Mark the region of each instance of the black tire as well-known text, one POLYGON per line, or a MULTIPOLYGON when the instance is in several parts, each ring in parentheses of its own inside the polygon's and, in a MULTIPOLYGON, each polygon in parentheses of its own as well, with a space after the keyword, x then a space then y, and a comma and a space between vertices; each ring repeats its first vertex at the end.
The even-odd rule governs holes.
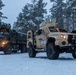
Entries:
POLYGON ((59 53, 56 49, 53 43, 49 43, 46 48, 47 55, 48 59, 58 59, 59 55, 59 53))
POLYGON ((34 48, 32 47, 34 46, 29 46, 28 50, 28 54, 30 58, 32 58, 36 57, 36 52, 34 48))
POLYGON ((12 49, 11 45, 10 45, 6 46, 6 48, 4 50, 4 54, 11 54, 12 53, 12 49))
POLYGON ((75 60, 76 58, 76 51, 72 52, 72 55, 75 60))

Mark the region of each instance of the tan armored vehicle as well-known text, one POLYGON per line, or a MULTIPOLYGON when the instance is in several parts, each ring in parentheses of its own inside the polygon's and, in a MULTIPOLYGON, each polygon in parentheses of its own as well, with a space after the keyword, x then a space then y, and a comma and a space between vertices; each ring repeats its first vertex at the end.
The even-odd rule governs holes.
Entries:
POLYGON ((68 53, 72 53, 72 55, 75 59, 76 57, 76 34, 72 33, 68 33, 66 30, 57 28, 55 23, 50 23, 50 22, 46 24, 45 24, 40 27, 40 29, 35 32, 31 30, 27 32, 27 44, 29 57, 34 57, 37 55, 35 54, 39 52, 43 52, 43 51, 47 53, 47 58, 50 59, 57 59, 59 56, 59 54, 64 52, 68 53))

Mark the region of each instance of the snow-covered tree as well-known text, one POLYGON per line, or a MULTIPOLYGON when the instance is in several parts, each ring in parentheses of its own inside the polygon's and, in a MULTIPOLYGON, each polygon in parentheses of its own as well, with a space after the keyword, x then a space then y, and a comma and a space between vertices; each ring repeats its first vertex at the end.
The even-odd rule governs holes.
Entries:
POLYGON ((47 3, 43 2, 43 0, 39 0, 36 2, 37 1, 34 2, 32 15, 33 17, 32 18, 33 22, 37 25, 38 28, 39 26, 44 20, 44 14, 48 13, 47 12, 45 8, 45 7, 47 3))
POLYGON ((2 19, 7 17, 4 16, 3 15, 2 11, 1 11, 4 6, 5 6, 1 0, 0 1, 0 24, 2 20, 2 19))
POLYGON ((75 15, 76 11, 76 0, 67 0, 66 3, 66 10, 65 11, 66 15, 65 13, 66 21, 66 26, 68 30, 69 31, 73 31, 71 30, 76 29, 76 23, 75 25, 76 21, 76 13, 75 15))
POLYGON ((28 30, 30 29, 28 28, 33 29, 33 23, 32 25, 33 22, 31 20, 31 14, 30 16, 31 12, 31 8, 32 8, 31 4, 26 4, 22 10, 22 12, 20 12, 17 18, 17 20, 14 24, 13 26, 15 26, 13 28, 18 31, 24 32, 28 32, 26 31, 28 30))
POLYGON ((26 32, 26 31, 31 29, 36 30, 43 21, 44 19, 44 14, 47 13, 46 9, 44 9, 46 5, 45 1, 44 3, 43 0, 32 0, 32 3, 30 4, 26 4, 22 10, 22 12, 18 15, 17 20, 14 24, 14 27, 12 28, 16 28, 14 29, 21 31, 19 30, 26 32), (35 28, 34 29, 34 27, 35 27, 35 28))
POLYGON ((53 16, 51 17, 56 19, 57 26, 60 28, 63 28, 64 26, 64 14, 65 2, 64 4, 63 0, 49 0, 54 3, 53 4, 53 5, 51 9, 50 10, 52 15, 53 16))

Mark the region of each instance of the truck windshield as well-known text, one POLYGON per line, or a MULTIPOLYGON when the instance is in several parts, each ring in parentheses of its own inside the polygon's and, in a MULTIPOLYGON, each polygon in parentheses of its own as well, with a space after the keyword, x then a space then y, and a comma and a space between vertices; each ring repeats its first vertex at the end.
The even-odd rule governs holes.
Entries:
POLYGON ((9 32, 0 32, 0 35, 9 35, 9 32))
POLYGON ((0 35, 9 35, 9 29, 0 29, 0 35))
POLYGON ((64 29, 62 29, 55 27, 49 27, 50 32, 68 32, 64 29))
POLYGON ((9 35, 9 32, 4 32, 5 35, 9 35))
POLYGON ((49 27, 49 30, 52 32, 58 32, 58 28, 53 27, 49 27))
POLYGON ((4 33, 2 32, 0 32, 0 35, 4 33))
POLYGON ((68 32, 64 29, 59 29, 60 32, 68 32))

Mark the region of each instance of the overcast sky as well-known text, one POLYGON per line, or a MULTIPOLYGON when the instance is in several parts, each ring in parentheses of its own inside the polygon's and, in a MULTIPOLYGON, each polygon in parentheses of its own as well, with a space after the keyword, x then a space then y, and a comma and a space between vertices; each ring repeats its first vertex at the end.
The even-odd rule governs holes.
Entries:
MULTIPOLYGON (((20 12, 21 12, 23 7, 24 7, 26 3, 30 3, 32 1, 30 0, 2 0, 2 1, 5 5, 2 10, 2 11, 7 18, 8 16, 8 19, 5 19, 4 22, 9 23, 12 25, 13 25, 13 24, 16 20, 16 18, 20 12)), ((45 7, 48 9, 52 6, 51 5, 50 0, 43 0, 49 4, 45 7)))

